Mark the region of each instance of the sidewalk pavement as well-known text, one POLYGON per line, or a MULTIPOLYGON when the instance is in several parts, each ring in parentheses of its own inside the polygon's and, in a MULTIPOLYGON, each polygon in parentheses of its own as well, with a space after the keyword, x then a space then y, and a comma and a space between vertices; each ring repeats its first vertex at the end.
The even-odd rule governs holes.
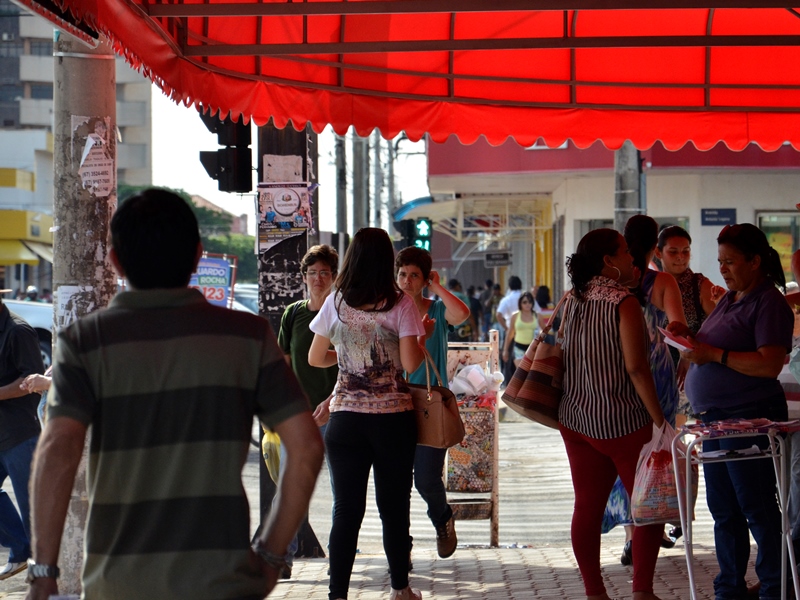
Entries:
MULTIPOLYGON (((489 548, 489 521, 456 521, 459 546, 452 558, 440 559, 436 554, 435 531, 426 516, 426 506, 417 493, 412 492, 411 531, 414 538, 412 586, 421 589, 424 598, 450 599, 584 599, 583 587, 571 547, 569 532, 573 499, 569 468, 559 433, 510 414, 500 425, 500 548, 489 548)), ((390 585, 381 540, 381 527, 371 485, 348 600, 388 600, 390 585)), ((695 575, 700 599, 713 599, 713 578, 717 571, 711 518, 706 508, 702 476, 694 525, 695 575)), ((291 579, 279 582, 269 599, 325 600, 328 592, 327 559, 296 559, 291 579)), ((690 596, 683 538, 671 549, 661 551, 655 574, 655 593, 664 600, 689 600, 690 596)), ((601 537, 601 560, 610 598, 631 598, 632 569, 618 562, 625 537, 621 527, 601 537)), ((331 519, 331 494, 328 476, 324 466, 311 503, 310 521, 321 543, 326 546, 331 519)), ((252 452, 244 473, 245 487, 251 500, 254 529, 258 513, 258 451, 252 452)), ((0 583, 0 599, 23 600, 26 590, 23 573, 0 583)), ((753 545, 748 582, 754 584, 753 559, 756 551, 753 545)))

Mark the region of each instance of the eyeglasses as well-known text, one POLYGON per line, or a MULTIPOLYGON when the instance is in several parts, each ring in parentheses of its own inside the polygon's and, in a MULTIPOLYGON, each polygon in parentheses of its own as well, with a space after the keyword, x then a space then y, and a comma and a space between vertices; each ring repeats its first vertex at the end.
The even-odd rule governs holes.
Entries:
POLYGON ((332 276, 332 271, 320 271, 310 270, 305 273, 308 278, 317 278, 326 279, 332 276))

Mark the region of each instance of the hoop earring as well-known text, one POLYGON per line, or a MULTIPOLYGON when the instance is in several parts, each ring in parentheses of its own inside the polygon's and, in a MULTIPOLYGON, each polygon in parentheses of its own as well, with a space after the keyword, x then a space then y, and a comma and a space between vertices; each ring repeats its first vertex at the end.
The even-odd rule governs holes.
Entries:
POLYGON ((616 270, 618 275, 617 278, 613 279, 617 282, 619 282, 621 278, 621 273, 620 269, 615 266, 612 265, 610 266, 616 270))

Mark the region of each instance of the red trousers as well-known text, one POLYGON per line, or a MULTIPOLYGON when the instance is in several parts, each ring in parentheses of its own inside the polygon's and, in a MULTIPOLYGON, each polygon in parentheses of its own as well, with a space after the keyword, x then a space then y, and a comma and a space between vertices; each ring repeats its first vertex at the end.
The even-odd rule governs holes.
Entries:
MULTIPOLYGON (((591 438, 561 426, 560 430, 569 460, 575 498, 571 530, 572 547, 584 582, 586 596, 605 594, 605 587, 600 568, 600 543, 602 519, 610 492, 618 474, 629 495, 633 489, 636 467, 641 448, 652 438, 652 423, 623 437, 602 440, 591 438)), ((632 552, 634 571, 632 592, 652 592, 654 572, 663 533, 663 524, 635 527, 632 544, 632 552)))

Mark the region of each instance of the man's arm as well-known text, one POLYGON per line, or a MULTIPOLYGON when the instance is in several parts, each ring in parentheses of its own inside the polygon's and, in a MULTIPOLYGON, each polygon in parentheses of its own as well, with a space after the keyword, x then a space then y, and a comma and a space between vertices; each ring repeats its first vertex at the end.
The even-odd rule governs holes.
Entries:
MULTIPOLYGON (((33 558, 38 564, 57 565, 62 534, 75 476, 82 456, 87 428, 84 424, 68 417, 54 417, 48 420, 42 433, 34 456, 31 480, 31 498, 32 546, 33 558)), ((33 581, 27 600, 45 600, 52 594, 58 594, 56 579, 40 578, 33 581)))
POLYGON ((11 399, 28 395, 29 392, 21 389, 20 386, 25 377, 19 377, 18 379, 4 386, 0 387, 0 401, 3 400, 11 399))
MULTIPOLYGON (((258 545, 269 554, 279 557, 283 557, 289 544, 307 513, 310 499, 313 492, 324 454, 324 447, 319 430, 313 419, 310 410, 289 418, 274 427, 286 451, 286 465, 279 480, 273 508, 269 513, 257 541, 258 545)), ((267 568, 268 584, 267 594, 271 591, 277 581, 278 573, 274 568, 267 568)))

